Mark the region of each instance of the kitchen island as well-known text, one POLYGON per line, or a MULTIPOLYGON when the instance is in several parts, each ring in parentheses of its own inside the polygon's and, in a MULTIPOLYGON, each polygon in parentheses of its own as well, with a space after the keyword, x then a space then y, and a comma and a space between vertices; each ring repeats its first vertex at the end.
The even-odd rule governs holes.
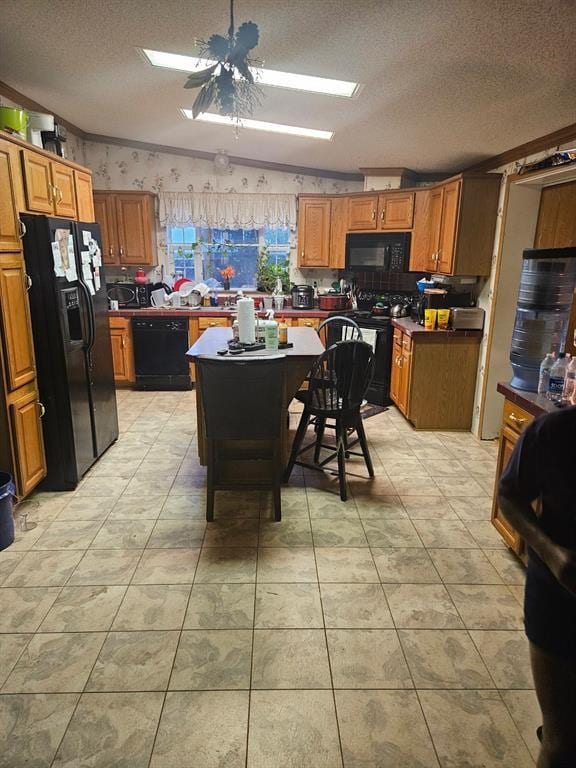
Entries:
MULTIPOLYGON (((288 342, 293 344, 292 348, 276 352, 267 352, 263 350, 251 353, 245 353, 235 359, 243 359, 247 357, 275 354, 283 354, 286 358, 285 407, 288 415, 288 406, 302 385, 315 359, 324 351, 324 347, 314 328, 300 327, 288 329, 288 342)), ((192 364, 198 357, 207 355, 216 356, 218 351, 226 347, 228 341, 232 339, 232 329, 227 327, 211 327, 206 330, 185 355, 192 364)), ((206 465, 203 407, 201 393, 197 390, 197 401, 198 449, 200 464, 206 465)), ((284 459, 287 461, 289 449, 288 442, 287 418, 283 420, 284 430, 282 438, 284 459)))

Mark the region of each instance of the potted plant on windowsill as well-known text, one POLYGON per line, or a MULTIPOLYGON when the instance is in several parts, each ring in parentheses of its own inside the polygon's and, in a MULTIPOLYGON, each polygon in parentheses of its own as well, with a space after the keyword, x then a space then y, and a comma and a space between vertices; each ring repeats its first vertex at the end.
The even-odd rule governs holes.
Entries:
POLYGON ((289 267, 289 258, 278 259, 274 262, 270 262, 270 255, 268 251, 268 247, 264 244, 260 249, 257 259, 256 272, 256 280, 257 290, 261 292, 271 293, 275 291, 277 284, 279 278, 281 282, 283 292, 288 293, 290 288, 289 267))

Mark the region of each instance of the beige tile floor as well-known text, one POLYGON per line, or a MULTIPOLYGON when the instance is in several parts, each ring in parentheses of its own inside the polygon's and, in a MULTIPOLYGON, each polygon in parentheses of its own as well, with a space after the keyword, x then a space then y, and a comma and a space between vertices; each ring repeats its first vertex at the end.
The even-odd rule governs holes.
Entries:
POLYGON ((74 493, 38 494, 25 506, 36 527, 18 535, 15 544, 0 555, 0 768, 111 768, 447 768, 527 768, 537 755, 534 730, 539 721, 522 628, 521 588, 524 573, 489 525, 490 497, 497 446, 478 443, 470 434, 416 433, 394 409, 366 420, 377 477, 369 482, 360 463, 351 463, 351 500, 341 504, 333 480, 298 471, 283 494, 283 522, 272 523, 268 496, 256 493, 220 494, 215 524, 204 524, 204 473, 196 458, 194 393, 118 393, 122 436, 74 493))

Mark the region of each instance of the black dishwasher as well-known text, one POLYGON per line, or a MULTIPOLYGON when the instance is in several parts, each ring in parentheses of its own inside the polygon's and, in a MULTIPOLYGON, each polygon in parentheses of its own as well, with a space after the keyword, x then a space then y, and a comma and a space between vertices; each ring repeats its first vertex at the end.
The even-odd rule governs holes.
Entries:
POLYGON ((188 319, 165 318, 132 318, 136 388, 144 390, 188 390, 192 388, 189 365, 185 355, 188 349, 188 319))

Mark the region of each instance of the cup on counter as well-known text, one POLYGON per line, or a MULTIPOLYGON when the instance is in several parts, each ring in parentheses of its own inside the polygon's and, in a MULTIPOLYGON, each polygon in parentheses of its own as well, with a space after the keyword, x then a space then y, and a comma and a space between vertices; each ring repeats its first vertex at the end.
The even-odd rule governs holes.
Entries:
POLYGON ((114 311, 118 311, 119 309, 119 301, 117 300, 110 299, 110 310, 114 311))
POLYGON ((278 312, 278 310, 283 310, 285 301, 285 297, 280 295, 276 295, 274 298, 274 302, 275 308, 278 312))
POLYGON ((430 309, 426 308, 424 315, 424 326, 425 330, 434 330, 436 325, 437 316, 438 310, 436 309, 430 309))
POLYGON ((272 309, 273 307, 273 296, 265 296, 263 297, 264 309, 267 310, 272 309))
POLYGON ((437 321, 438 329, 443 330, 447 330, 449 325, 450 317, 450 309, 437 309, 437 321))

